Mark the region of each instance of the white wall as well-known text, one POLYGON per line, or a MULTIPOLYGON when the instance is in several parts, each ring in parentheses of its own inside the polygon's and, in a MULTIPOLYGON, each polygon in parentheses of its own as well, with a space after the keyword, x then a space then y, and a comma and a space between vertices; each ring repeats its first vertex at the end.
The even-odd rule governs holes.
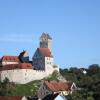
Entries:
POLYGON ((52 50, 52 40, 48 39, 48 47, 50 50, 51 52, 52 50))
POLYGON ((45 66, 46 72, 51 73, 56 70, 59 72, 59 67, 55 68, 53 67, 54 63, 54 58, 49 57, 45 57, 45 66))
POLYGON ((43 79, 43 78, 48 76, 48 75, 52 74, 51 70, 50 72, 41 71, 37 71, 32 69, 15 69, 13 70, 7 70, 1 71, 1 80, 3 81, 5 78, 6 77, 11 81, 9 82, 14 82, 20 84, 24 84, 34 80, 38 80, 43 79))
POLYGON ((49 57, 45 57, 45 70, 49 73, 51 73, 53 69, 53 58, 49 57))

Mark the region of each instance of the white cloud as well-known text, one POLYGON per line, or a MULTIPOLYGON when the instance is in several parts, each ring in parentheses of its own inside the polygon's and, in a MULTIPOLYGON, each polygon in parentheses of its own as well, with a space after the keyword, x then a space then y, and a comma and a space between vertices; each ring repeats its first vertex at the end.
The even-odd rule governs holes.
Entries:
POLYGON ((0 37, 0 42, 15 42, 15 43, 38 43, 36 42, 36 39, 33 38, 32 36, 29 36, 29 35, 23 35, 23 34, 19 34, 17 35, 17 34, 7 34, 7 35, 2 35, 2 37, 0 37), (35 41, 34 41, 35 40, 35 41))
POLYGON ((33 41, 29 39, 30 40, 26 39, 28 40, 24 39, 12 38, 1 38, 0 41, 3 42, 20 42, 18 43, 23 42, 33 42, 33 41))

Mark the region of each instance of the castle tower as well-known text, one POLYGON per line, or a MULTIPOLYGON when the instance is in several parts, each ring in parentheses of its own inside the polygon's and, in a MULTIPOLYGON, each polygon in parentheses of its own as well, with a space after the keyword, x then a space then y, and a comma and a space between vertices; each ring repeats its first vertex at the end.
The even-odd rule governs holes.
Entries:
POLYGON ((46 72, 47 68, 49 71, 49 67, 47 66, 50 66, 50 68, 53 64, 53 58, 51 49, 51 45, 52 39, 48 33, 42 33, 41 37, 40 38, 40 47, 38 48, 37 49, 35 53, 32 58, 32 62, 34 67, 34 69, 39 70, 45 70, 46 72))
POLYGON ((42 33, 41 37, 40 38, 40 48, 48 48, 51 52, 52 46, 52 40, 51 36, 47 33, 42 33))

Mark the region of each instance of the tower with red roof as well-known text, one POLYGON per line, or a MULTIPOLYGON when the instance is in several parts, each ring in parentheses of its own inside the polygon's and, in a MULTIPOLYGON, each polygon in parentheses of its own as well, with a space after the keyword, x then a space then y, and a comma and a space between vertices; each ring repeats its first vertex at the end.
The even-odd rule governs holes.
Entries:
POLYGON ((35 70, 39 70, 48 71, 46 70, 51 71, 54 69, 52 69, 53 67, 53 57, 51 49, 51 44, 52 40, 51 36, 47 33, 42 33, 41 37, 40 38, 40 44, 39 49, 38 47, 33 57, 33 65, 35 70))

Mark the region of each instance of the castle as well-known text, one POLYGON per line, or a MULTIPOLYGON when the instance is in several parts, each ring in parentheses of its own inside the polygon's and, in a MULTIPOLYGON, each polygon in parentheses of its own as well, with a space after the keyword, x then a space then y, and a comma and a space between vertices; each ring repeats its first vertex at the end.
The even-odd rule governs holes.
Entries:
POLYGON ((32 61, 29 61, 29 59, 28 52, 26 51, 21 52, 19 55, 20 56, 3 56, 0 60, 0 80, 2 81, 6 78, 8 78, 10 82, 13 82, 19 84, 23 84, 36 80, 40 80, 46 77, 47 77, 55 71, 55 70, 59 72, 59 69, 57 65, 54 65, 54 61, 53 61, 54 59, 52 53, 52 40, 51 36, 47 33, 42 33, 41 38, 40 36, 40 40, 39 49, 38 47, 35 53, 32 58, 32 61))

